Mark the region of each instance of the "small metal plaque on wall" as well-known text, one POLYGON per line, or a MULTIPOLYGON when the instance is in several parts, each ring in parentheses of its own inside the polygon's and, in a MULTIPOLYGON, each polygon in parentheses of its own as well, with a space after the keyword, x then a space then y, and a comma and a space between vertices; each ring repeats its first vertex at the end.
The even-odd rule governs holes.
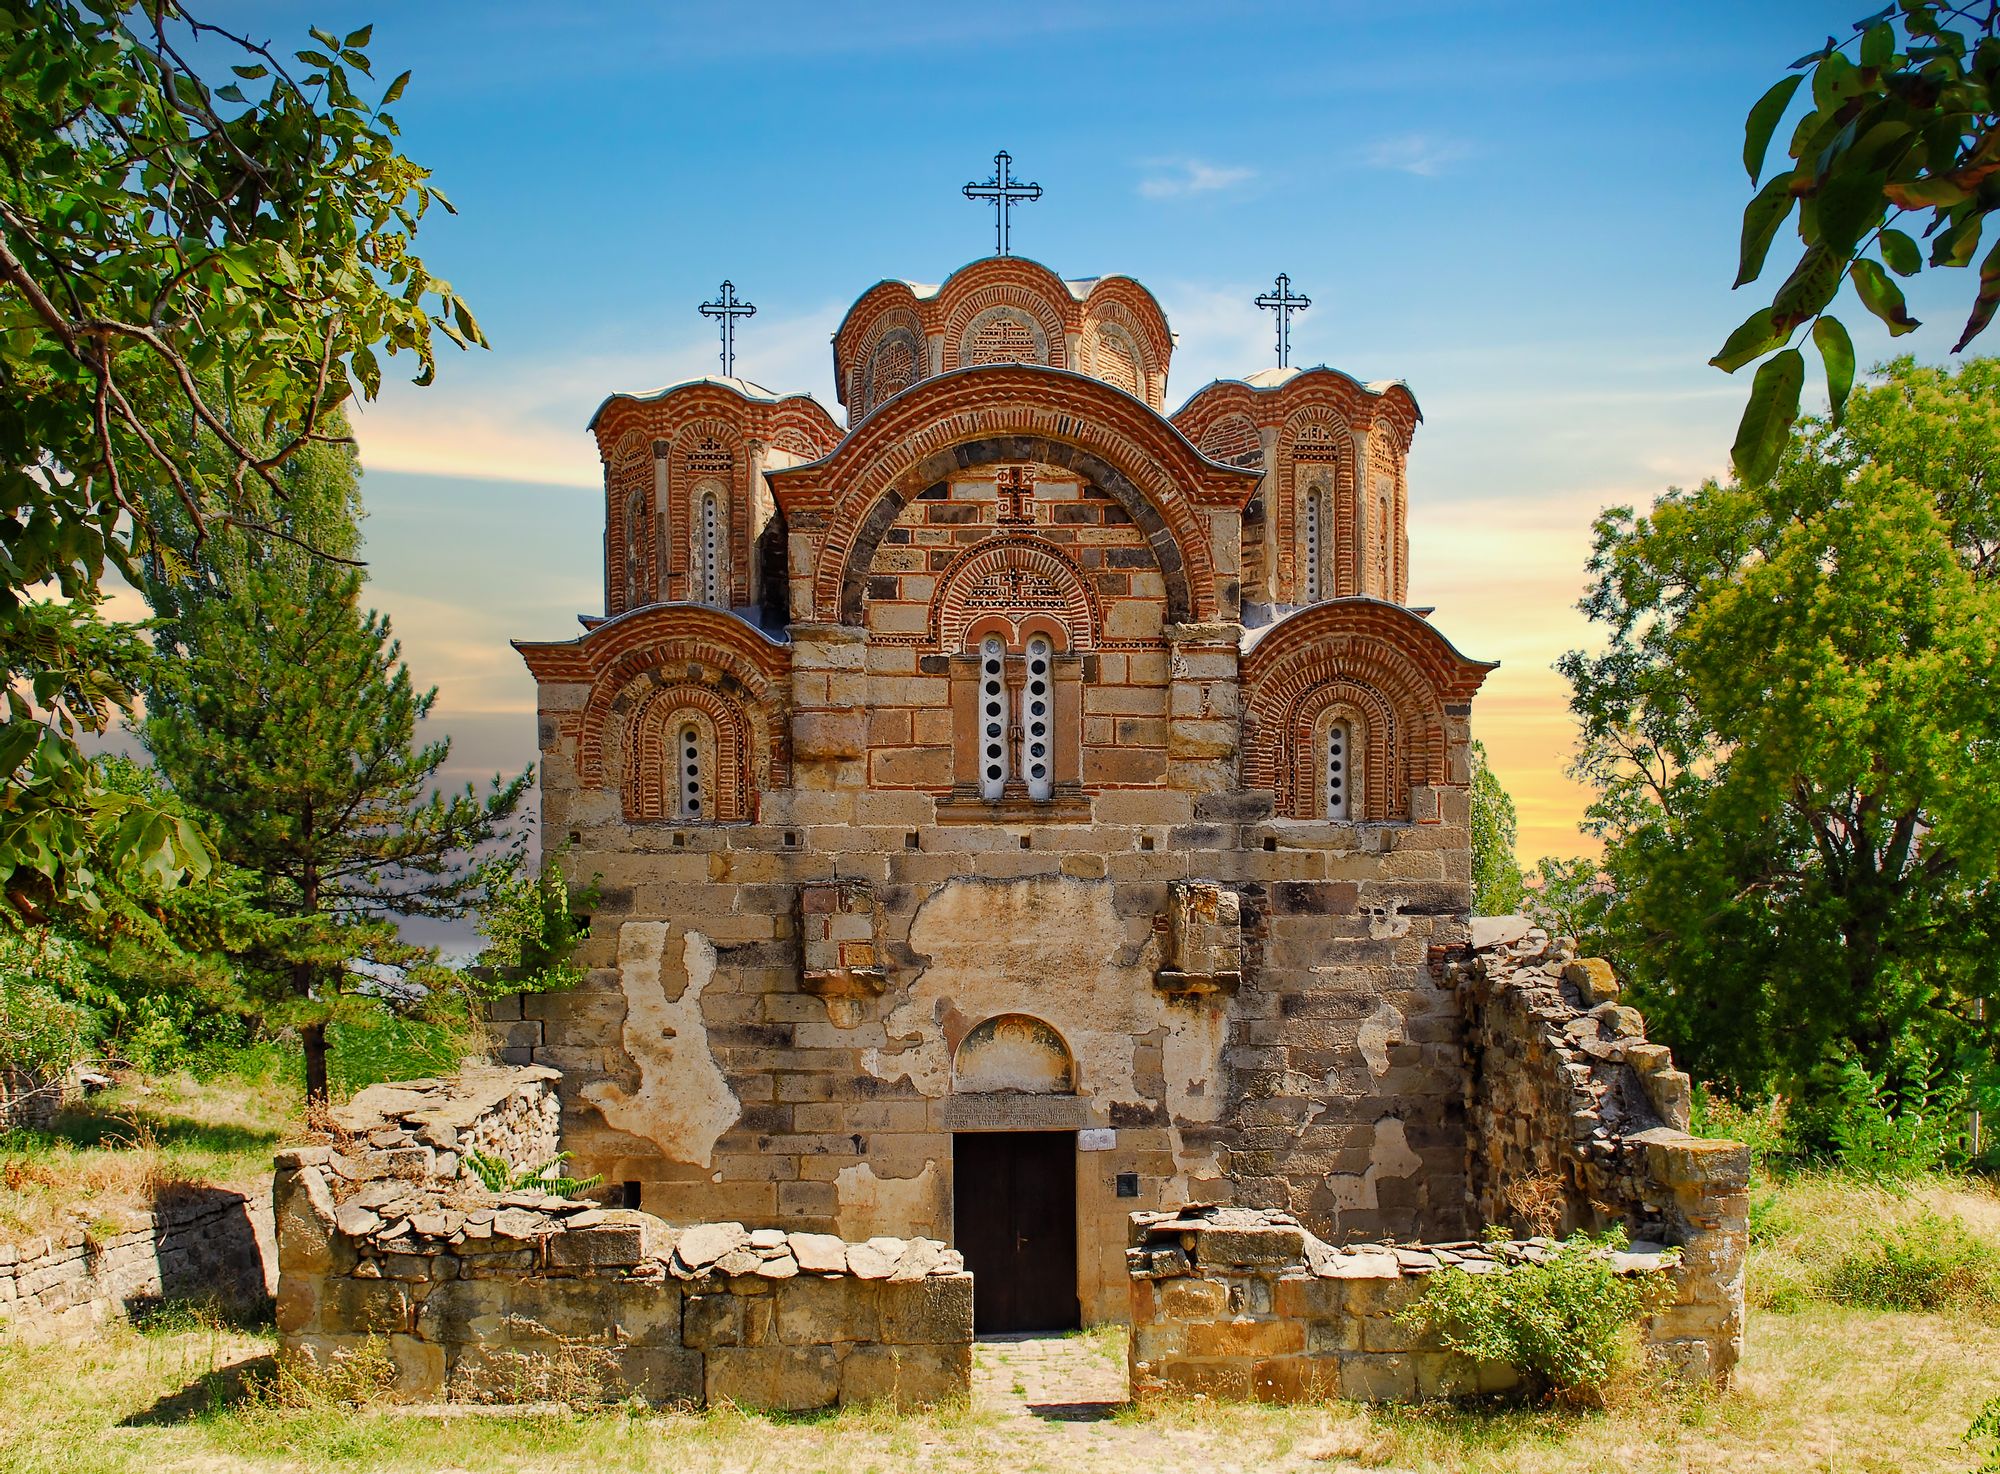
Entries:
POLYGON ((1114 1129, 1106 1128, 1088 1128, 1078 1132, 1078 1150, 1087 1152, 1112 1150, 1116 1144, 1116 1133, 1114 1129))

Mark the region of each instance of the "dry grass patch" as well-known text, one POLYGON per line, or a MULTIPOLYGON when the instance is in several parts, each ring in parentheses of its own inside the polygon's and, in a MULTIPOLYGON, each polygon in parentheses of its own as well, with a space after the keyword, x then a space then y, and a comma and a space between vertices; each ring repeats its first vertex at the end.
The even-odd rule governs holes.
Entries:
POLYGON ((46 1130, 11 1132, 0 1137, 0 1244, 79 1221, 114 1231, 119 1213, 149 1209, 180 1187, 199 1183, 245 1188, 268 1178, 273 1150, 296 1128, 296 1090, 282 1079, 229 1077, 206 1081, 179 1075, 136 1079, 65 1109, 46 1130))

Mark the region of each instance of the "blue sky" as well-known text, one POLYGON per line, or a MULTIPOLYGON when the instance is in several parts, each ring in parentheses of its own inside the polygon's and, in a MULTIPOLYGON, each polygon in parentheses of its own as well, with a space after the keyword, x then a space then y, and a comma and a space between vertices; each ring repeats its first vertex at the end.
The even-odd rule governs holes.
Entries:
MULTIPOLYGON (((834 404, 828 338, 849 302, 883 276, 933 281, 992 248, 992 213, 959 197, 1003 146, 1047 195, 1016 215, 1015 249, 1071 277, 1125 271, 1156 291, 1179 337, 1167 402, 1273 361, 1271 320, 1248 302, 1282 269, 1314 303, 1294 324, 1294 360, 1409 381, 1426 415, 1412 458, 1412 596, 1468 654, 1503 660, 1474 717, 1522 811, 1522 855, 1579 852, 1580 793, 1561 776, 1572 738, 1552 660, 1589 633, 1574 609, 1592 514, 1721 471, 1746 386, 1704 362, 1755 303, 1729 290, 1747 182, 1740 163, 1742 115, 1787 63, 1870 6, 1774 4, 1046 5, 256 5, 231 17, 260 37, 288 43, 312 23, 343 32, 372 21, 379 76, 416 72, 398 113, 408 154, 430 167, 461 213, 425 227, 422 254, 474 304, 493 351, 447 357, 431 389, 395 384, 359 419, 375 601, 392 615, 417 678, 442 687, 437 715, 467 776, 533 760, 533 688, 506 638, 563 638, 601 604, 599 468, 583 423, 603 396, 715 370, 715 332, 693 310, 727 275, 760 312, 740 330, 738 372, 834 404)), ((1911 296, 1926 327, 1898 346, 1942 358, 1972 291, 1958 273, 1911 296)), ((1881 330, 1854 307, 1847 313, 1864 361, 1889 352, 1881 330)))

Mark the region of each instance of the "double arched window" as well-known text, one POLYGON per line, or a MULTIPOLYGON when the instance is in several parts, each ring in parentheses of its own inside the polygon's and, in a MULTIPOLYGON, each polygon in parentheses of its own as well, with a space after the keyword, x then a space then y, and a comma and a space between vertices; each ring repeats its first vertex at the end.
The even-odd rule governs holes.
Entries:
MULTIPOLYGON (((971 691, 972 720, 960 729, 972 737, 972 751, 960 757, 961 782, 970 756, 978 796, 989 803, 1020 796, 1038 804, 1051 801, 1060 778, 1070 779, 1078 758, 1062 740, 1059 708, 1070 709, 1078 705, 1078 693, 1058 691, 1065 676, 1055 642, 1049 634, 1034 630, 1016 644, 996 630, 979 636, 975 650, 976 678, 971 691)), ((1068 685, 1074 686, 1081 671, 1067 671, 1068 685)))

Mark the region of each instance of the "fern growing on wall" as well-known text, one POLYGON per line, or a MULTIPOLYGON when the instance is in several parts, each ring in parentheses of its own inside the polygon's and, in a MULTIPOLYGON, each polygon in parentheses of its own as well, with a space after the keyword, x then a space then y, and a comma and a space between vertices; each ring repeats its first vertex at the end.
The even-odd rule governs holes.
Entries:
POLYGON ((537 1190, 556 1196, 569 1197, 584 1192, 602 1182, 601 1174, 578 1178, 562 1175, 559 1170, 570 1154, 562 1151, 548 1161, 537 1166, 520 1166, 472 1147, 464 1155, 464 1163, 488 1190, 497 1193, 537 1190))

